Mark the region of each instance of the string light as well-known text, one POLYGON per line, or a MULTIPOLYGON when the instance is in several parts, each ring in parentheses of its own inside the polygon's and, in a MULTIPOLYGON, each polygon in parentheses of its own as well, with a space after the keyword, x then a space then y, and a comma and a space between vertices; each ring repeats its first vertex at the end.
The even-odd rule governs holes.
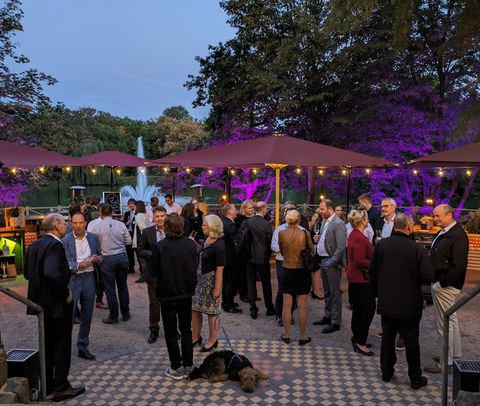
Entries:
POLYGON ((121 169, 117 168, 119 169, 116 169, 117 176, 118 175, 122 174, 121 173, 121 169))
POLYGON ((434 204, 434 199, 432 198, 427 198, 425 201, 426 204, 429 205, 433 206, 434 204))
POLYGON ((342 170, 342 174, 345 175, 347 175, 347 170, 343 169, 345 170, 342 170))
POLYGON ((71 168, 72 167, 68 166, 66 167, 65 168, 66 172, 69 173, 71 172, 71 168))
POLYGON ((252 171, 255 176, 258 172, 259 171, 255 168, 253 168, 252 171))
POLYGON ((319 175, 322 176, 324 175, 324 170, 320 169, 318 172, 319 175))
POLYGON ((302 173, 302 169, 300 168, 296 168, 295 171, 297 175, 300 175, 302 173))
POLYGON ((17 169, 15 168, 11 168, 10 171, 12 174, 16 174, 17 173, 17 169))
POLYGON ((168 167, 164 167, 163 170, 166 174, 169 170, 169 168, 168 167))
POLYGON ((188 175, 189 174, 191 173, 191 169, 187 167, 186 169, 185 167, 185 171, 188 175))
POLYGON ((208 169, 208 174, 211 175, 213 174, 213 170, 212 169, 208 169))
POLYGON ((418 175, 418 171, 419 170, 415 169, 414 168, 413 173, 415 176, 418 175))
POLYGON ((43 166, 42 165, 39 169, 40 172, 43 173, 45 172, 45 167, 43 166))
POLYGON ((366 172, 367 175, 370 175, 371 173, 371 169, 370 168, 366 168, 365 172, 366 172))
POLYGON ((319 198, 320 198, 321 202, 323 200, 325 200, 325 195, 321 194, 319 198))
POLYGON ((442 177, 444 176, 444 171, 443 170, 439 170, 438 175, 442 177))
POLYGON ((466 175, 469 176, 471 176, 472 172, 470 169, 467 169, 466 171, 466 175))
POLYGON ((233 169, 231 169, 230 172, 231 175, 235 175, 235 170, 233 169))
POLYGON ((91 171, 91 173, 95 175, 97 172, 96 168, 92 168, 91 171))

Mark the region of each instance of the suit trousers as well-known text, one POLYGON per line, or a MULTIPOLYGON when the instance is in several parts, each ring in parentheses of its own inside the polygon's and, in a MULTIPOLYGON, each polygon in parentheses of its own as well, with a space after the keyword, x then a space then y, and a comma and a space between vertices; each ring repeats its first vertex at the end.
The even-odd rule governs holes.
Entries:
POLYGON ((158 281, 158 278, 152 276, 152 282, 147 282, 147 289, 149 301, 149 330, 159 332, 160 312, 160 304, 156 293, 158 281))
POLYGON ((165 301, 161 302, 161 311, 167 348, 172 369, 176 370, 181 367, 191 367, 193 364, 193 349, 191 323, 192 321, 192 298, 188 298, 179 300, 165 301), (177 334, 177 323, 181 336, 181 353, 178 345, 177 334))
POLYGON ((225 267, 223 275, 224 279, 223 284, 223 308, 233 308, 234 298, 239 287, 240 281, 240 273, 237 265, 230 265, 225 267))
POLYGON ((265 306, 267 310, 274 309, 272 298, 271 276, 270 271, 270 264, 258 264, 248 263, 247 266, 248 297, 250 309, 256 309, 256 289, 257 273, 259 274, 262 285, 265 306))
POLYGON ((334 324, 341 325, 342 315, 342 294, 340 288, 342 273, 341 268, 336 266, 327 267, 321 266, 321 274, 325 299, 324 311, 325 309, 325 317, 331 319, 331 323, 334 324))
POLYGON ((381 315, 382 335, 380 361, 382 375, 389 377, 393 375, 395 366, 397 359, 395 349, 395 342, 398 332, 403 339, 405 344, 406 356, 408 367, 408 374, 411 381, 417 381, 422 377, 422 372, 420 358, 419 329, 420 319, 407 319, 403 320, 381 315))
POLYGON ((95 286, 96 284, 94 271, 83 274, 78 275, 73 274, 69 284, 69 288, 72 293, 74 308, 74 313, 77 308, 79 302, 81 310, 80 313, 81 320, 77 339, 77 348, 79 351, 83 351, 87 349, 89 344, 89 336, 95 301, 95 286))
MULTIPOLYGON (((135 268, 135 253, 132 244, 129 244, 131 245, 126 246, 126 251, 128 258, 128 273, 134 273, 135 271, 134 266, 135 268)), ((129 233, 133 242, 133 237, 134 233, 129 231, 129 233)))
POLYGON ((68 377, 71 361, 72 324, 73 306, 72 306, 65 317, 52 319, 46 316, 44 320, 45 332, 45 346, 46 368, 46 378, 47 394, 57 391, 65 391, 70 385, 68 377))
MULTIPOLYGON (((445 313, 455 302, 455 298, 460 292, 460 290, 454 287, 450 286, 443 288, 438 281, 432 285, 432 295, 435 321, 439 338, 439 348, 442 349, 443 325, 444 323, 443 318, 445 313)), ((449 340, 448 365, 453 365, 453 358, 458 358, 462 356, 460 332, 457 314, 453 313, 450 317, 449 322, 449 340)))
POLYGON ((373 288, 370 283, 349 283, 348 290, 349 288, 349 301, 353 306, 351 322, 351 326, 354 342, 365 346, 367 339, 370 325, 374 317, 376 304, 375 303, 375 297, 373 288))

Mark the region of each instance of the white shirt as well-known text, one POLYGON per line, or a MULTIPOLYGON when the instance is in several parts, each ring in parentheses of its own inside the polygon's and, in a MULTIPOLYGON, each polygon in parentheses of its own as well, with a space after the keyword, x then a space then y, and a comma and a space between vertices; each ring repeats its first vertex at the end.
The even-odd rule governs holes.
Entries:
POLYGON ((326 221, 323 229, 318 242, 317 245, 317 254, 321 257, 326 257, 330 256, 326 250, 325 245, 325 238, 326 232, 329 226, 329 225, 333 218, 336 214, 331 215, 326 221))
POLYGON ((94 228, 95 230, 96 225, 100 223, 102 220, 103 219, 99 217, 89 222, 87 228, 87 232, 95 233, 94 228))
POLYGON ((79 265, 81 262, 86 261, 91 257, 91 250, 86 237, 86 232, 82 239, 78 237, 73 233, 74 238, 75 242, 76 254, 77 270, 77 274, 85 273, 87 272, 91 272, 94 270, 92 266, 85 268, 80 268, 79 265))
POLYGON ((181 214, 182 208, 182 206, 174 202, 171 207, 167 204, 165 205, 166 213, 167 215, 172 213, 176 213, 181 214))
POLYGON ((93 229, 98 236, 101 246, 102 255, 113 255, 126 252, 126 247, 132 243, 132 239, 124 223, 120 221, 115 220, 111 217, 106 217, 93 229))
POLYGON ((396 214, 394 214, 390 221, 387 221, 384 217, 384 223, 382 228, 382 232, 381 234, 382 238, 387 238, 391 236, 394 226, 394 220, 396 216, 396 214))

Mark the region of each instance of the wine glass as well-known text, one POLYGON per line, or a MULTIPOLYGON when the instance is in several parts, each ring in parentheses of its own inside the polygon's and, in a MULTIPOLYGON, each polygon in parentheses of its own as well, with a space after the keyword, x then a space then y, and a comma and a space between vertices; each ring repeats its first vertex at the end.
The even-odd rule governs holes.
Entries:
POLYGON ((318 235, 320 231, 320 226, 318 222, 316 223, 315 223, 314 227, 314 231, 315 235, 318 235))
POLYGON ((382 230, 376 230, 376 242, 378 243, 382 238, 382 230))

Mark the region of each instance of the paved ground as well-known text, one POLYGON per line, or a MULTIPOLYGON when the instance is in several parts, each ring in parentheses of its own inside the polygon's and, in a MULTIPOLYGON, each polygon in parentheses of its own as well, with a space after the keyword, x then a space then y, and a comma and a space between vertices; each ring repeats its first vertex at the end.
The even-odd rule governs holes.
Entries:
MULTIPOLYGON (((163 370, 169 364, 163 336, 154 344, 148 344, 147 301, 146 285, 133 283, 137 276, 131 275, 129 279, 132 319, 115 325, 105 325, 100 321, 109 311, 95 309, 89 350, 98 357, 94 362, 79 359, 74 348, 72 352, 71 383, 83 383, 88 388, 84 395, 64 403, 70 405, 171 405, 184 404, 261 405, 276 404, 373 405, 389 404, 402 405, 426 405, 439 404, 441 387, 440 376, 428 375, 430 385, 418 391, 411 390, 409 386, 404 352, 398 352, 398 362, 394 379, 388 384, 382 383, 379 370, 379 339, 374 335, 379 331, 380 321, 377 315, 372 323, 370 340, 376 353, 374 357, 366 357, 353 352, 350 345, 350 312, 347 308, 347 296, 344 294, 344 318, 341 332, 322 335, 319 328, 310 323, 322 315, 323 301, 310 301, 308 334, 314 339, 310 345, 298 347, 296 326, 292 331, 292 343, 287 345, 278 340, 283 329, 274 325, 274 317, 266 317, 261 301, 259 320, 251 320, 248 314, 248 306, 240 301, 245 314, 238 315, 222 314, 221 320, 238 352, 247 356, 255 366, 270 374, 270 383, 262 382, 254 393, 246 395, 235 382, 210 384, 202 380, 176 382, 164 376, 163 370)), ((1 338, 7 350, 14 348, 38 348, 36 317, 25 316, 25 307, 2 294, 0 298, 0 324, 1 338)), ((480 359, 479 322, 480 296, 470 302, 459 314, 465 359, 480 359)), ((429 365, 433 356, 439 354, 433 322, 433 307, 427 306, 421 326, 422 365, 429 365)), ((479 283, 480 274, 470 272, 463 292, 479 283)), ((20 279, 10 284, 13 290, 25 295, 27 285, 20 279)), ((219 349, 228 349, 223 333, 219 333, 219 349)), ((194 363, 200 364, 204 356, 196 349, 194 363)), ((343 290, 347 292, 347 283, 343 280, 343 290)), ((79 327, 74 326, 74 338, 79 327)), ((204 325, 204 338, 207 333, 204 325)))

